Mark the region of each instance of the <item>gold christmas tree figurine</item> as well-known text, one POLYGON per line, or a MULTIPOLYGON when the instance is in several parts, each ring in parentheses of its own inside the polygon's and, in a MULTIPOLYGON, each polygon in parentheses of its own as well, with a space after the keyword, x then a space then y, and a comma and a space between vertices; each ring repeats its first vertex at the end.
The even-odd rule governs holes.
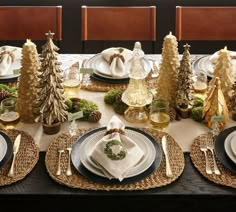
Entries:
POLYGON ((192 105, 193 95, 193 82, 192 75, 193 77, 192 70, 192 65, 190 61, 190 55, 189 51, 190 45, 186 44, 185 46, 184 44, 184 51, 182 59, 180 63, 180 66, 178 74, 177 93, 176 104, 178 109, 179 109, 181 117, 184 118, 185 118, 189 117, 189 113, 188 111, 191 105, 192 105))
POLYGON ((223 93, 221 89, 221 82, 219 78, 220 77, 214 77, 216 78, 212 79, 214 83, 207 94, 207 96, 205 100, 204 101, 203 112, 203 116, 206 122, 207 122, 207 126, 212 129, 214 125, 214 117, 219 120, 220 118, 220 121, 218 121, 220 130, 223 130, 225 127, 226 123, 229 119, 229 113, 228 109, 223 93))
POLYGON ((170 104, 170 106, 175 106, 176 104, 177 79, 178 77, 179 60, 178 45, 176 37, 170 32, 164 39, 164 41, 162 51, 162 61, 160 65, 159 78, 158 76, 157 82, 156 97, 166 99, 170 104))
POLYGON ((60 68, 60 64, 57 60, 57 57, 59 48, 53 43, 52 39, 54 33, 49 32, 45 34, 47 35, 47 43, 42 47, 41 62, 41 67, 38 74, 39 81, 38 84, 38 89, 39 87, 38 93, 37 102, 40 109, 40 113, 41 122, 43 122, 43 129, 46 134, 54 134, 59 132, 61 123, 67 120, 67 113, 66 111, 67 107, 65 103, 64 95, 64 88, 62 83, 63 81, 62 71, 60 68))
POLYGON ((37 81, 37 72, 40 66, 39 63, 39 59, 37 49, 35 44, 28 39, 27 39, 23 46, 22 50, 21 69, 21 75, 19 79, 18 97, 17 104, 17 109, 20 115, 22 123, 23 122, 34 122, 35 116, 35 111, 36 113, 34 106, 36 102, 37 92, 37 87, 36 89, 37 81))

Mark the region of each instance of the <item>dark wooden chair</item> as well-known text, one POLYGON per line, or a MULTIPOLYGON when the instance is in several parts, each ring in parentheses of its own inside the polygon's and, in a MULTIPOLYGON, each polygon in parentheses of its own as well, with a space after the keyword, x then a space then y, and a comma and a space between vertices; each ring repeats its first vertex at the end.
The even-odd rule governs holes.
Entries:
POLYGON ((81 36, 82 44, 82 53, 85 53, 86 45, 87 41, 138 41, 150 41, 152 44, 152 53, 155 53, 156 29, 156 6, 131 7, 123 6, 124 7, 112 6, 99 7, 95 6, 82 6, 82 32, 81 36))
POLYGON ((178 41, 185 40, 192 40, 192 41, 196 40, 200 41, 206 40, 217 41, 236 40, 236 7, 232 7, 200 6, 176 6, 176 36, 178 41))
POLYGON ((62 39, 62 6, 0 6, 0 41, 7 41, 6 44, 10 41, 16 41, 30 39, 33 41, 42 40, 46 40, 46 33, 50 31, 55 33, 53 38, 57 43, 60 47, 60 42, 62 39))

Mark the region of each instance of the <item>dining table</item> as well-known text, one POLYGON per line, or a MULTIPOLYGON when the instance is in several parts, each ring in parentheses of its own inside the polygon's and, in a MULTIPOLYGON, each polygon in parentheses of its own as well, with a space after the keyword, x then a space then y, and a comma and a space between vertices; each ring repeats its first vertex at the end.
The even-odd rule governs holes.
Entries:
MULTIPOLYGON (((48 155, 49 151, 53 151, 53 146, 60 136, 67 133, 72 122, 68 121, 62 123, 61 129, 59 133, 52 135, 48 135, 44 133, 41 123, 27 123, 19 122, 14 129, 23 132, 31 137, 32 141, 36 146, 38 150, 37 160, 30 171, 20 179, 14 182, 0 187, 0 205, 8 210, 21 208, 23 210, 57 210, 61 211, 78 210, 92 210, 115 211, 128 210, 157 211, 161 209, 171 209, 184 211, 204 209, 218 209, 235 208, 236 204, 236 185, 231 185, 228 178, 226 183, 219 183, 218 178, 208 178, 197 165, 197 161, 201 160, 203 156, 194 159, 198 152, 191 153, 195 144, 200 136, 211 132, 207 125, 196 121, 191 118, 185 118, 180 120, 172 120, 165 132, 165 133, 180 153, 180 157, 181 169, 177 170, 178 174, 175 178, 167 183, 147 182, 157 186, 143 187, 139 185, 135 185, 134 189, 126 185, 122 186, 112 187, 94 186, 91 182, 90 186, 86 187, 88 183, 85 178, 75 185, 66 178, 66 183, 49 172, 54 168, 47 164, 51 160, 48 155)), ((112 107, 104 102, 104 96, 111 87, 104 89, 100 86, 93 86, 93 83, 88 78, 81 86, 78 97, 82 99, 90 100, 96 103, 102 115, 100 120, 94 123, 86 121, 78 120, 76 122, 78 128, 81 132, 85 132, 89 129, 94 129, 105 127, 114 114, 124 123, 126 127, 137 129, 149 130, 150 126, 146 122, 142 123, 132 123, 126 120, 124 116, 115 113, 112 107)), ((58 59, 61 63, 61 70, 69 69, 73 64, 78 63, 82 71, 85 61, 93 57, 95 54, 59 54, 58 59)), ((151 65, 156 61, 161 64, 161 54, 148 54, 144 56, 149 60, 151 65)), ((236 122, 231 119, 226 123, 226 129, 234 127, 236 122)), ((196 54, 191 56, 192 61, 207 55, 196 54)), ((232 175, 235 183, 236 174, 232 175)))

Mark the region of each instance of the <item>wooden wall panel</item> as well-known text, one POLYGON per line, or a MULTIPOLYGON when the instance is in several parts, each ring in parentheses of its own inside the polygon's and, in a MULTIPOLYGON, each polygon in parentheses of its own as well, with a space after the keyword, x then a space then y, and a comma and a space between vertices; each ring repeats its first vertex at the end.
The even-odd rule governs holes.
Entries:
MULTIPOLYGON (((63 18, 62 39, 60 53, 80 53, 81 49, 81 32, 80 28, 81 22, 81 5, 100 6, 147 6, 155 5, 157 8, 157 28, 156 26, 157 33, 156 52, 161 54, 163 40, 165 35, 169 34, 170 31, 175 32, 175 7, 178 6, 236 6, 236 0, 161 0, 111 0, 9 0, 1 0, 0 5, 4 6, 27 5, 63 5, 63 18)), ((203 53, 210 54, 227 45, 228 49, 236 51, 236 41, 214 41, 210 42, 204 41, 192 41, 188 43, 191 45, 190 52, 193 53, 203 53)), ((132 49, 133 47, 133 42, 93 42, 87 51, 91 53, 96 53, 105 48, 113 46, 121 46, 132 49)), ((8 44, 21 46, 23 44, 16 41, 7 42, 7 41, 0 42, 0 46, 8 44)), ((151 53, 151 46, 147 43, 143 42, 142 45, 145 53, 151 53)), ((182 53, 185 42, 181 41, 179 43, 179 52, 182 53)), ((43 43, 41 42, 36 42, 39 49, 43 43)))

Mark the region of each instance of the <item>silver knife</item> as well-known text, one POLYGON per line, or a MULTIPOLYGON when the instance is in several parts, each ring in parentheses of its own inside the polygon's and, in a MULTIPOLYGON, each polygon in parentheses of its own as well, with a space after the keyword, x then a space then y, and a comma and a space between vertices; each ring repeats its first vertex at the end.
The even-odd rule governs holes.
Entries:
POLYGON ((166 161, 166 175, 167 177, 171 177, 173 176, 172 171, 171 169, 169 160, 168 147, 166 136, 163 136, 162 139, 162 146, 166 161))
POLYGON ((19 134, 16 138, 13 145, 13 158, 11 166, 9 171, 8 174, 9 177, 13 177, 14 175, 14 170, 15 158, 17 153, 19 149, 21 138, 21 134, 19 134))

